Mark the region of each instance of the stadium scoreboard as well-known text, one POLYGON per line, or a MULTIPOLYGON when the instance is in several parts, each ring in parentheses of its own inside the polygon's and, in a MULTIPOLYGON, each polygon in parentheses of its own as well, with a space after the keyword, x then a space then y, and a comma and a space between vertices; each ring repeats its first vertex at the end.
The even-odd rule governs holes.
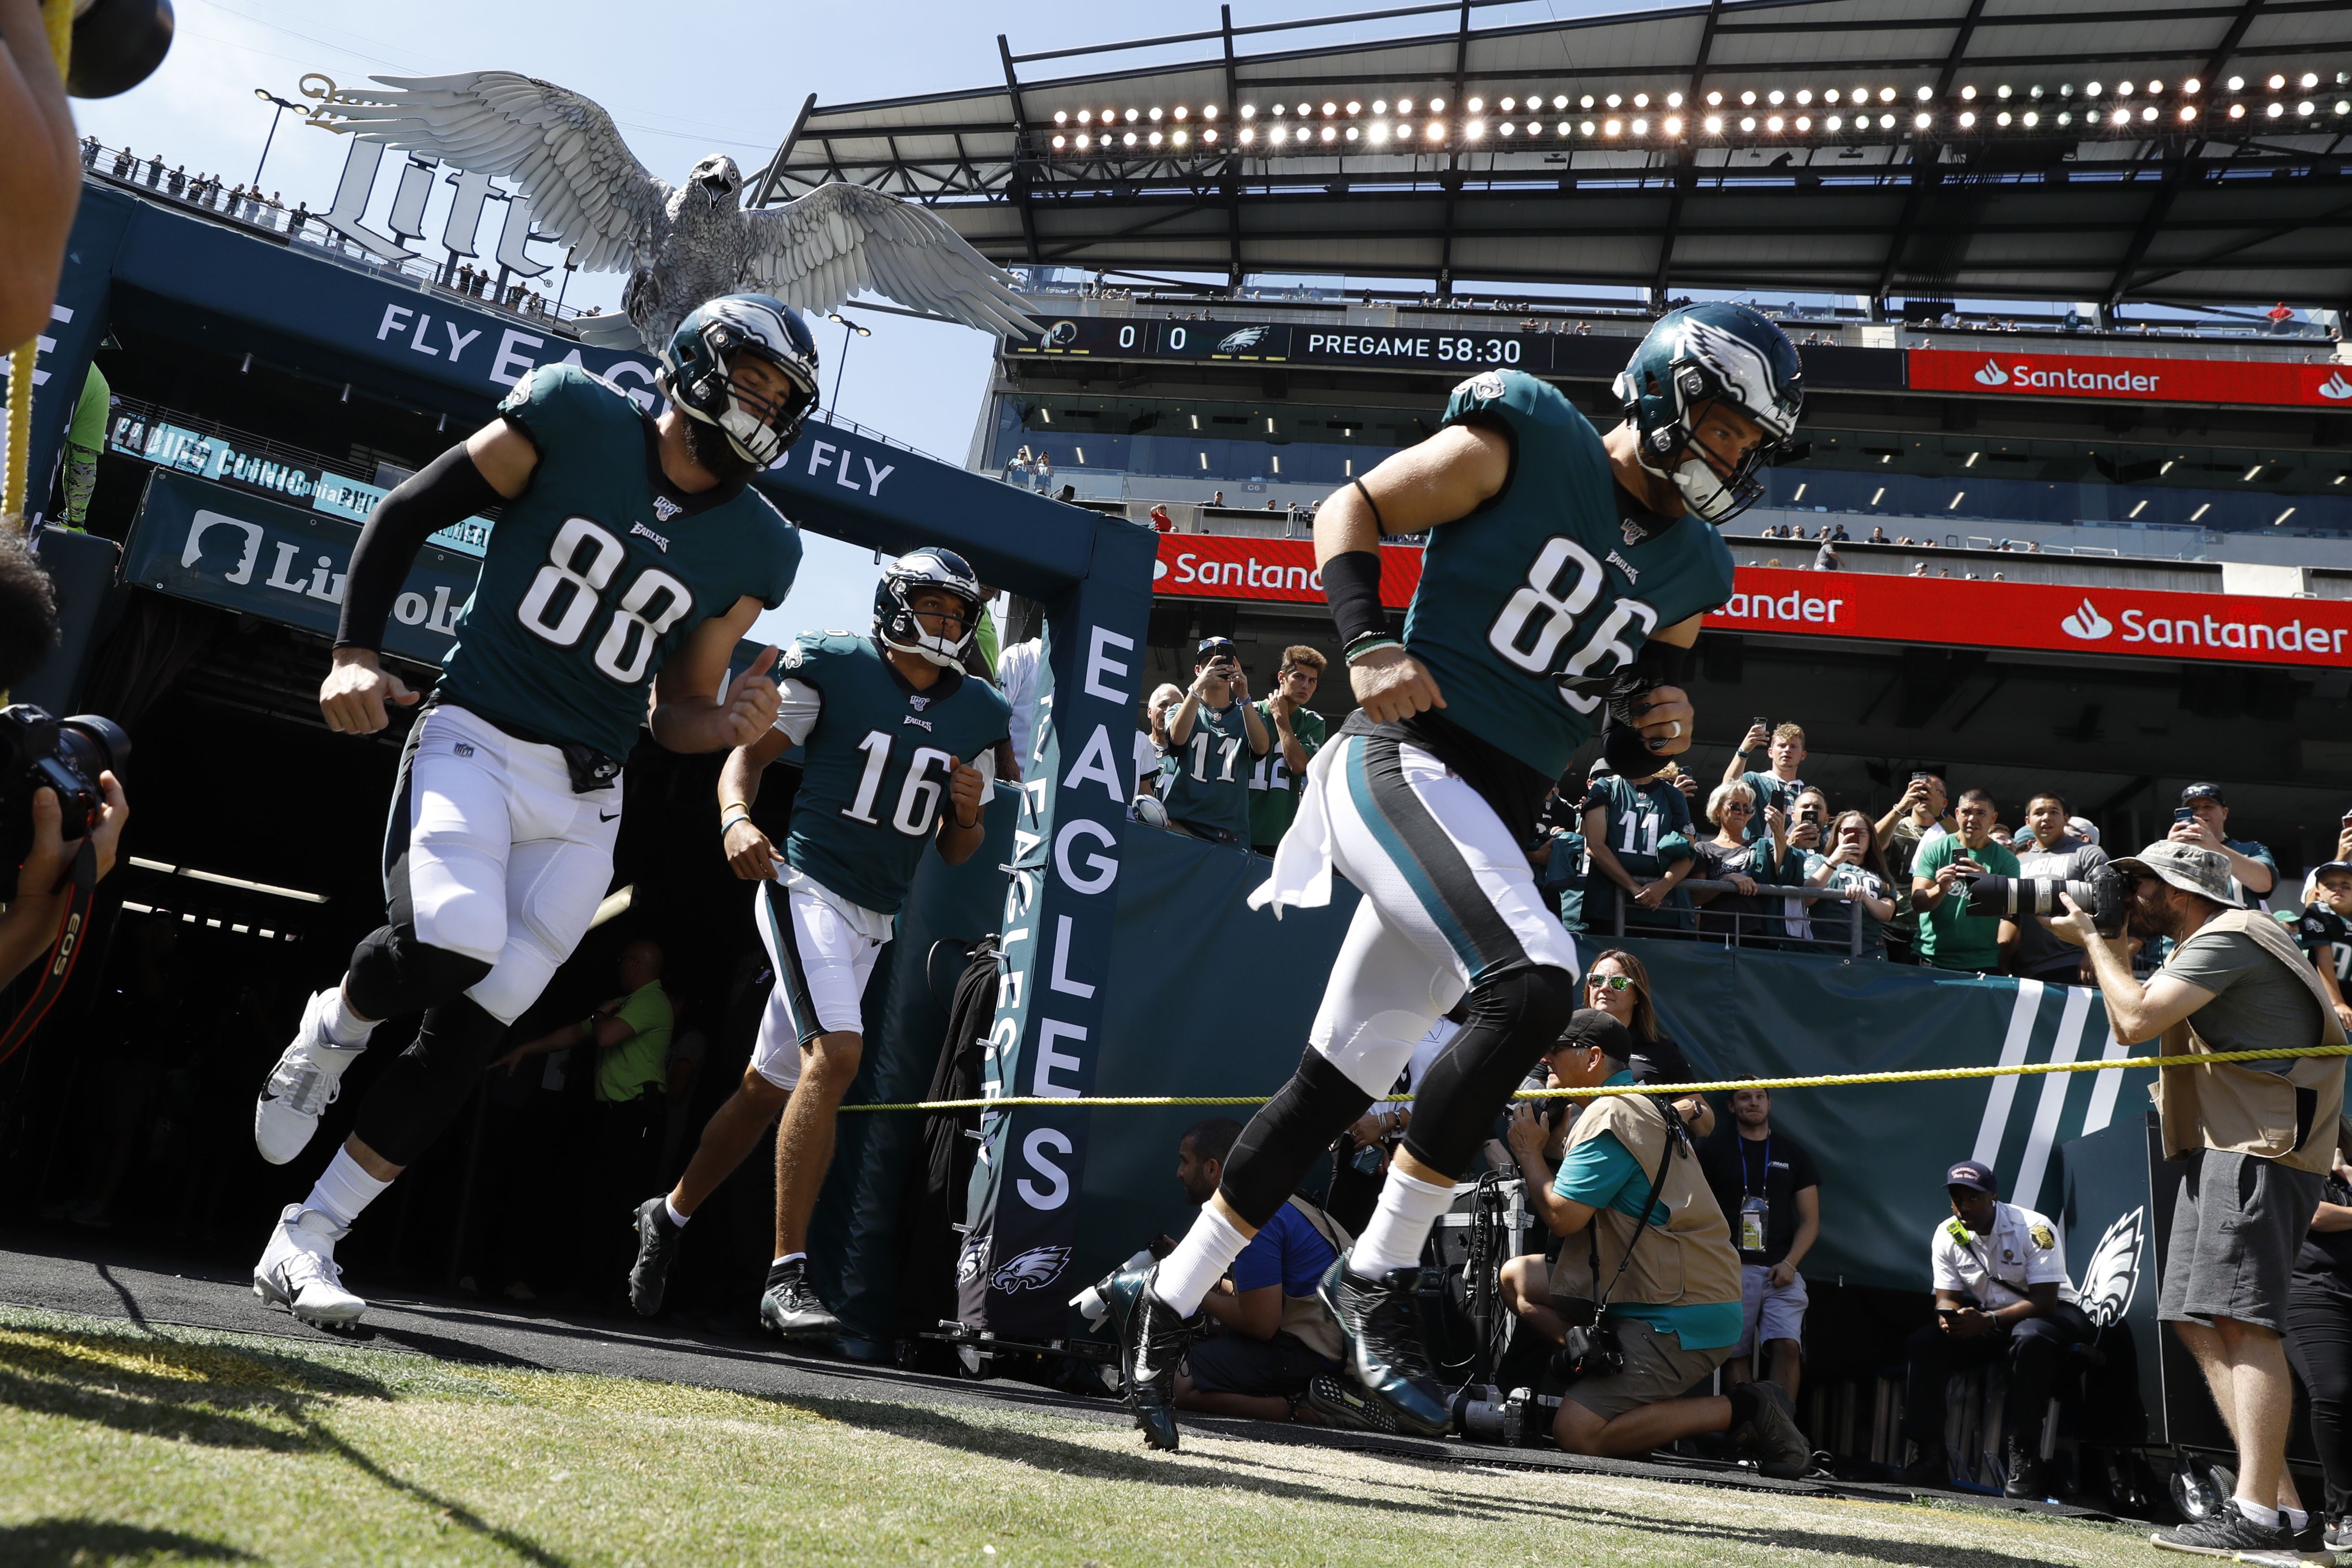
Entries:
POLYGON ((1622 367, 1632 342, 1624 337, 1583 337, 1554 332, 1482 330, 1461 331, 1205 320, 1048 316, 1040 318, 1040 336, 1011 346, 1018 357, 1310 365, 1444 373, 1513 368, 1534 374, 1586 376, 1611 374, 1622 367))

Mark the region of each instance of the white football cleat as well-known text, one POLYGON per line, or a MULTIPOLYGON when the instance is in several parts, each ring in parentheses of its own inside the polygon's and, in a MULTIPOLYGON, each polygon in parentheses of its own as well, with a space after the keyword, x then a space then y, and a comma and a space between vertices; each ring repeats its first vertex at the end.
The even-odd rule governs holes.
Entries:
POLYGON ((342 1288, 333 1253, 333 1245, 348 1233, 323 1212, 291 1204, 285 1208, 254 1274, 253 1288, 257 1298, 303 1321, 325 1327, 343 1326, 357 1321, 366 1309, 366 1301, 342 1288))
POLYGON ((338 1097, 342 1072, 365 1050, 365 1045, 341 1047, 327 1034, 320 1017, 333 990, 317 992, 307 1004, 295 1038, 280 1057, 257 1101, 254 1139, 261 1157, 274 1164, 284 1164, 300 1153, 313 1135, 323 1110, 338 1097))

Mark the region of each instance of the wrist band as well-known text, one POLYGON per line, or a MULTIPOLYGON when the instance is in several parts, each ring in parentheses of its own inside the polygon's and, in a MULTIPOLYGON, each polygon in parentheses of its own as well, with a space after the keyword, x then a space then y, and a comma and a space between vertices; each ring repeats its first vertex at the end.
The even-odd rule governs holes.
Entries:
POLYGON ((739 809, 748 816, 749 808, 749 801, 740 800, 721 802, 721 814, 739 809))
POLYGON ((1343 661, 1351 665, 1359 658, 1372 652, 1387 648, 1401 648, 1404 646, 1398 639, 1384 633, 1371 633, 1360 637, 1349 643, 1343 653, 1343 661))
POLYGON ((722 820, 720 830, 722 837, 738 823, 750 824, 751 818, 746 815, 738 815, 722 820))
POLYGON ((1381 561, 1375 550, 1347 551, 1332 557, 1322 568, 1322 584, 1342 646, 1350 646, 1368 634, 1387 635, 1389 621, 1380 599, 1381 561))

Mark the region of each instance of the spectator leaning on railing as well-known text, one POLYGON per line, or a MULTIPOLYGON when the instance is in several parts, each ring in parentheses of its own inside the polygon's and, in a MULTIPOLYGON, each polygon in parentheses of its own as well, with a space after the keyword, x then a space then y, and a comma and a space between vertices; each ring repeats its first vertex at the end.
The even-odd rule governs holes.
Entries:
MULTIPOLYGON (((2331 1055, 2163 1068, 2154 1091, 2166 1155, 2189 1160, 2175 1205, 2157 1311, 2197 1360, 2238 1446, 2238 1482, 2231 1507, 2156 1537, 2158 1544, 2217 1556, 2321 1550, 2321 1531, 2306 1519, 2284 1456, 2293 1403, 2282 1342, 2292 1271, 2331 1167, 2343 1097, 2345 1058, 2331 1055)), ((2102 938, 2073 900, 2051 929, 2088 951, 2116 1039, 2158 1040, 2163 1055, 2345 1047, 2347 1038, 2310 963, 2274 920, 2237 906, 2231 862, 2221 851, 2168 839, 2112 863, 2131 879, 2130 924, 2138 933, 2170 939, 2163 966, 2144 984, 2133 976, 2121 940, 2102 938)))
POLYGON ((1583 912, 1588 928, 1597 931, 1614 931, 1621 901, 1631 899, 1623 915, 1627 925, 1679 927, 1686 923, 1687 897, 1676 897, 1676 886, 1696 865, 1689 847, 1690 821, 1687 800, 1664 772, 1633 781, 1606 771, 1594 773, 1583 806, 1582 825, 1588 867, 1583 912))
POLYGON ((1269 696, 1255 704, 1262 722, 1271 733, 1272 744, 1253 767, 1250 777, 1250 842, 1258 852, 1271 856, 1293 821, 1309 763, 1326 741, 1326 721, 1309 706, 1327 664, 1325 656, 1310 646, 1296 645, 1286 648, 1269 696))
POLYGON ((1696 866, 1690 879, 1729 882, 1734 891, 1693 891, 1689 896, 1700 906, 1697 920, 1700 932, 1752 941, 1762 933, 1769 901, 1755 891, 1759 880, 1768 880, 1771 849, 1769 842, 1748 840, 1745 829, 1755 810, 1755 791, 1749 784, 1736 781, 1718 784, 1708 798, 1706 816, 1717 833, 1693 845, 1696 866))
POLYGON ((1806 885, 1848 892, 1852 902, 1816 901, 1811 908, 1814 939, 1850 949, 1853 921, 1862 921, 1860 956, 1868 959, 1885 959, 1884 928, 1895 915, 1895 902, 1870 816, 1863 811, 1849 810, 1837 816, 1829 828, 1827 851, 1809 857, 1806 885))
POLYGON ((1922 958, 1938 969, 1998 973, 2002 967, 2001 932, 2006 922, 1994 916, 1969 914, 1966 910, 1969 878, 1988 874, 2016 878, 2020 868, 2014 852, 1990 837, 1997 808, 1987 791, 1972 789, 1962 792, 1957 807, 1958 831, 1925 844, 1912 863, 1913 904, 1921 913, 1918 939, 1922 958))
MULTIPOLYGON (((2022 878, 2084 880, 2110 859, 2104 849, 2072 836, 2065 801, 2053 793, 2046 791, 2033 796, 2028 805, 2026 829, 2031 837, 2016 850, 2022 878)), ((2010 968, 2016 976, 2063 984, 2084 984, 2082 952, 2051 933, 2037 919, 2008 922, 2014 937, 2010 968)))

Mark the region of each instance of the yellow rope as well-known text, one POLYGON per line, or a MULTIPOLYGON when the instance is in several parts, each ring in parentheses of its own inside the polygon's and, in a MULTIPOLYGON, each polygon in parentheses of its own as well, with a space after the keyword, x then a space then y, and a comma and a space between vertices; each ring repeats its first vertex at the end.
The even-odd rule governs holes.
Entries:
MULTIPOLYGON (((1594 1088, 1521 1090, 1512 1098, 1519 1100, 1583 1099, 1628 1094, 1667 1095, 1679 1098, 1689 1094, 1757 1089, 1822 1088, 2209 1065, 2248 1061, 2352 1056, 2352 1046, 2337 1047, 2209 1053, 2175 1057, 2088 1058, 2073 1061, 1855 1074, 1736 1079, 1697 1083, 1612 1085, 1594 1088)), ((1031 1108, 1137 1108, 1255 1106, 1265 1103, 1268 1097, 1176 1097, 1172 1096, 1072 1097, 1005 1096, 997 1098, 899 1103, 844 1105, 842 1111, 916 1111, 1031 1108)), ((1390 1095, 1385 1100, 1410 1100, 1412 1096, 1390 1095)))
MULTIPOLYGON (((10 355, 5 467, 0 467, 0 525, 24 530, 34 388, 34 363, 37 348, 37 335, 17 348, 10 355)), ((61 81, 69 70, 73 0, 43 0, 43 21, 61 81)))

